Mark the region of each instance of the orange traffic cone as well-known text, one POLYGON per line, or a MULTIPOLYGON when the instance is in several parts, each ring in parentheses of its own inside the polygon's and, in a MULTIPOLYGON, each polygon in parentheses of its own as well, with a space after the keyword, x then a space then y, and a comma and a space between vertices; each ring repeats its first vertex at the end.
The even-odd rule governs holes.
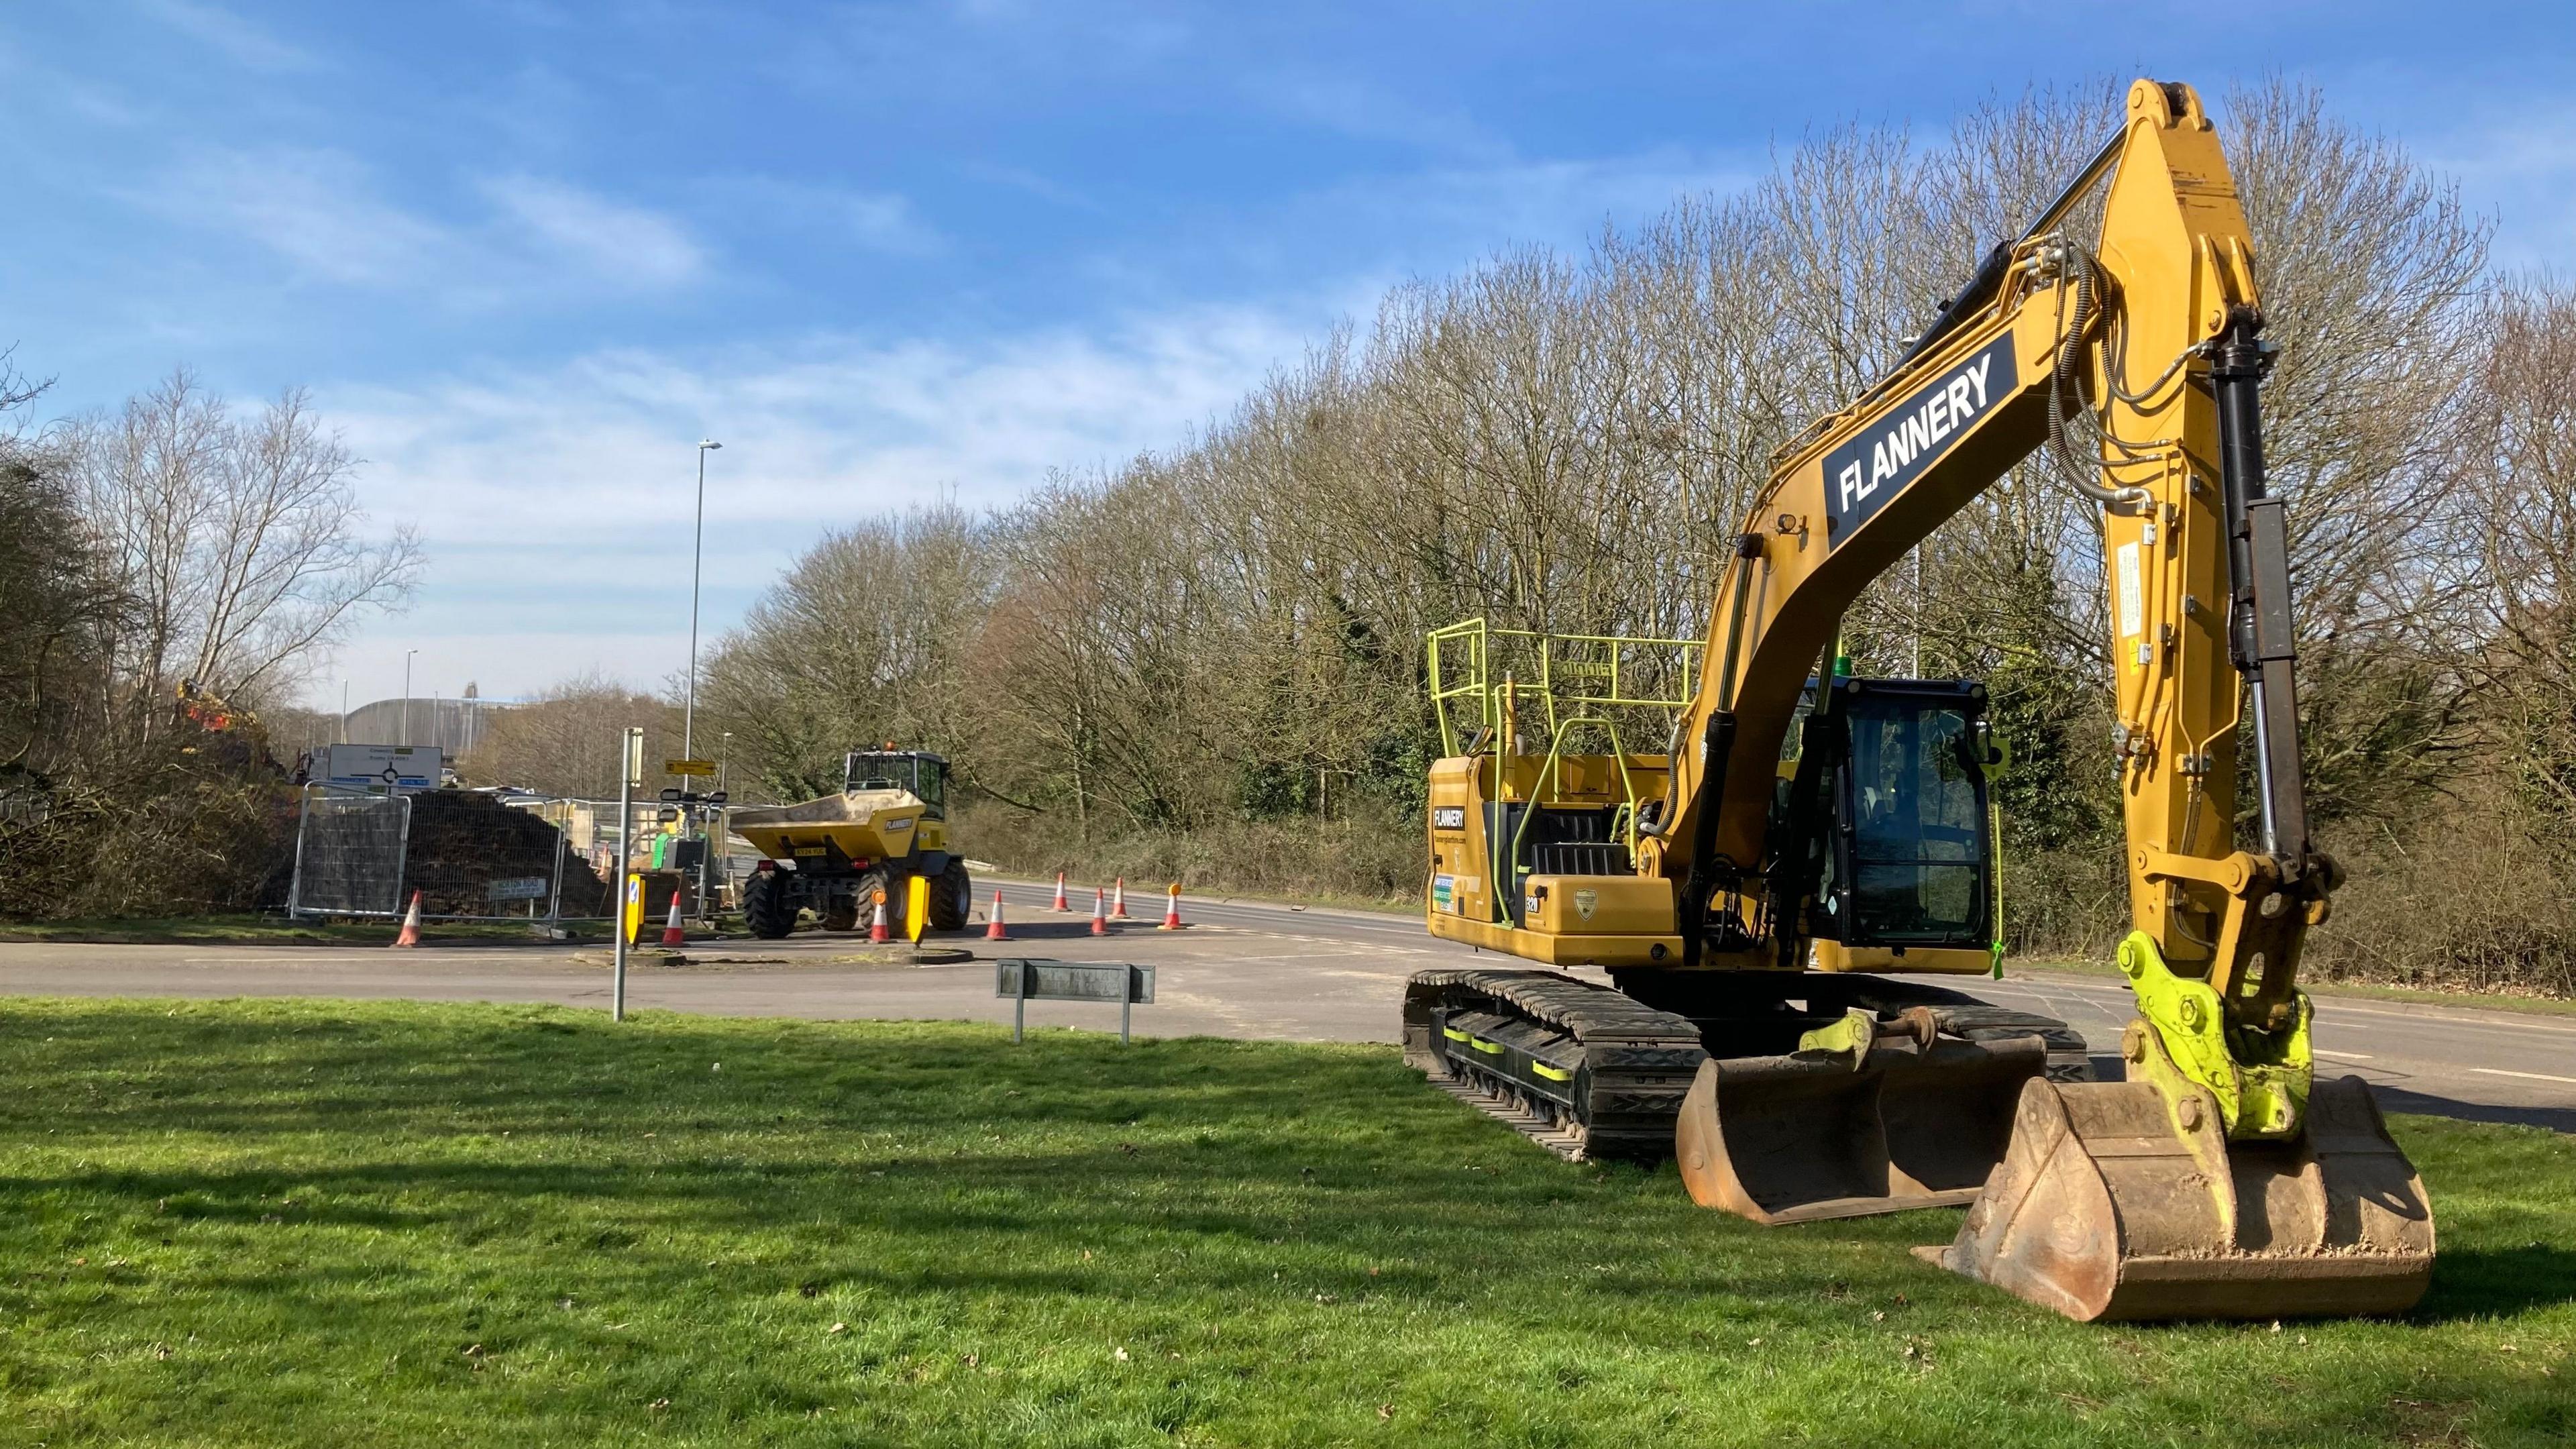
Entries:
POLYGON ((988 928, 984 938, 993 941, 1006 941, 1010 939, 1005 929, 1003 896, 1001 890, 997 888, 989 918, 988 928))
POLYGON ((1090 926, 1090 934, 1094 936, 1105 936, 1110 934, 1105 911, 1105 894, 1095 888, 1095 907, 1090 926))
POLYGON ((1169 931, 1175 931, 1186 929, 1180 915, 1180 886, 1175 881, 1169 888, 1166 916, 1158 929, 1169 931))
POLYGON ((421 939, 422 892, 415 890, 411 899, 408 910, 401 924, 397 940, 391 944, 395 947, 416 947, 421 939))
POLYGON ((887 943, 892 939, 887 922, 884 891, 880 889, 875 894, 872 922, 868 939, 873 943, 887 943))
POLYGON ((674 889, 661 943, 666 948, 675 948, 685 945, 681 911, 681 891, 674 889))
POLYGON ((1058 872, 1052 909, 1060 913, 1069 913, 1071 909, 1067 898, 1065 873, 1058 872))
POLYGON ((1116 920, 1131 920, 1124 898, 1123 877, 1115 879, 1110 917, 1116 920))

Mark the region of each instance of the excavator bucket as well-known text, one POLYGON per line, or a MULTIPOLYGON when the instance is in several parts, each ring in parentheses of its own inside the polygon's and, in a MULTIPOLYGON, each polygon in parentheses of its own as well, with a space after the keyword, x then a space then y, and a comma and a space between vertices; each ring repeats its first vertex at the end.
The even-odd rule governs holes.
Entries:
POLYGON ((1977 1196, 2012 1138, 2015 1105, 2046 1066, 2047 1044, 2036 1035, 1981 1042, 1941 1039, 1877 1045, 1853 1058, 1807 1051, 1787 1056, 1711 1059, 1702 1064, 1677 1120, 1675 1147, 1684 1181, 1696 1202, 1770 1225, 1966 1204, 1977 1196))
POLYGON ((2303 1134, 2283 1141, 2229 1142, 2211 1096, 2168 1096, 2150 1081, 2059 1084, 2034 1079, 2023 1085, 2009 1150, 1952 1244, 1916 1254, 2080 1321, 2388 1314, 2409 1309, 2427 1289, 2434 1253, 2434 1229, 2422 1182, 2388 1132, 2364 1082, 2350 1077, 2312 1085, 2303 1134))

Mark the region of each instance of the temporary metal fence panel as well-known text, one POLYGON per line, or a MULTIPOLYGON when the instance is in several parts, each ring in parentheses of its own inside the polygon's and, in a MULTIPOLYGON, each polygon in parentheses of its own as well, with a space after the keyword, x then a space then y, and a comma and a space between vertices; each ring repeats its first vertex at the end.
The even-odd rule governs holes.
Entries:
POLYGON ((290 915, 391 916, 401 912, 410 809, 409 798, 308 787, 303 795, 289 905, 290 915))
MULTIPOLYGON (((620 843, 616 803, 556 797, 497 797, 485 792, 429 790, 396 795, 355 791, 315 783, 304 790, 288 909, 296 916, 391 917, 404 913, 414 892, 422 897, 424 919, 537 923, 614 919, 620 843)), ((658 805, 641 805, 635 812, 628 866, 636 871, 652 868, 656 839, 665 833, 658 805)))
POLYGON ((614 914, 610 888, 569 843, 559 825, 570 802, 546 799, 516 810, 477 792, 367 793, 314 784, 304 790, 288 909, 295 916, 393 917, 405 913, 415 892, 422 899, 424 919, 534 923, 607 918, 614 914))

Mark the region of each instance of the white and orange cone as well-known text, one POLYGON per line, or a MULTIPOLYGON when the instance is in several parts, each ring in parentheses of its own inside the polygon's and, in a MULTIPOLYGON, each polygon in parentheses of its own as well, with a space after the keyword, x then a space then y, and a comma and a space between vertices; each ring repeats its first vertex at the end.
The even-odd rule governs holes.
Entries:
POLYGON ((397 939, 391 946, 405 948, 418 946, 421 937, 422 893, 416 889, 411 899, 408 910, 401 924, 397 939))
POLYGON ((997 888, 995 894, 984 939, 992 941, 1006 941, 1010 939, 1005 929, 1003 896, 1001 890, 997 888))
POLYGON ((681 902, 681 891, 674 889, 665 926, 660 943, 666 948, 675 948, 685 945, 685 936, 682 923, 681 902))
POLYGON ((1059 872, 1057 876, 1052 910, 1059 913, 1069 913, 1072 909, 1067 898, 1065 872, 1059 872))
POLYGON ((1158 929, 1168 931, 1175 931, 1186 929, 1180 915, 1180 885, 1174 881, 1169 888, 1166 914, 1158 929))
POLYGON ((875 894, 872 922, 869 935, 870 943, 887 944, 892 939, 887 920, 884 890, 880 889, 875 894))
POLYGON ((1105 936, 1110 934, 1105 908, 1105 894, 1095 888, 1095 906, 1090 925, 1090 934, 1094 936, 1105 936))
POLYGON ((1123 921, 1131 919, 1124 897, 1123 877, 1115 879, 1110 914, 1110 919, 1123 921))

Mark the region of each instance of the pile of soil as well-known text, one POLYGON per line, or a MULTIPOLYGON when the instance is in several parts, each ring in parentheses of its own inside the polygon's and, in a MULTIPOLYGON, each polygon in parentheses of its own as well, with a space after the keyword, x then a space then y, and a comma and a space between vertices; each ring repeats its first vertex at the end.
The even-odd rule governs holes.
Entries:
MULTIPOLYGON (((410 890, 420 890, 424 913, 512 917, 528 909, 523 899, 495 900, 490 891, 495 881, 559 880, 559 910, 564 917, 594 917, 609 914, 609 887, 571 847, 556 827, 531 812, 504 804, 490 794, 444 789, 413 794, 405 864, 406 904, 410 890)), ((547 896, 539 896, 535 911, 547 914, 547 896)))

